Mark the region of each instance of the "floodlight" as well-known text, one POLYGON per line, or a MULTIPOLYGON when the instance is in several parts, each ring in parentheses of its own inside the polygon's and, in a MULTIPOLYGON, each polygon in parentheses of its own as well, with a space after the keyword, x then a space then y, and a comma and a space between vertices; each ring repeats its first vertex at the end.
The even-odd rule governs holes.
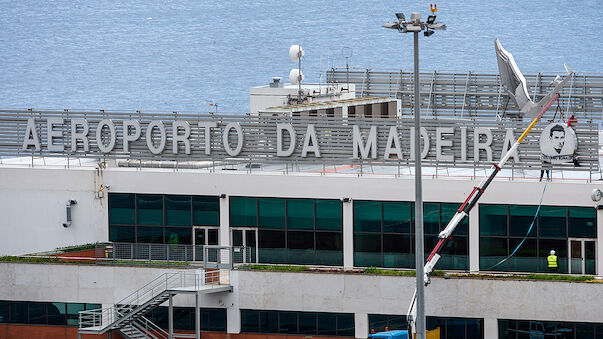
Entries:
POLYGON ((403 13, 397 13, 395 14, 397 18, 400 22, 404 22, 405 21, 405 17, 403 13))
POLYGON ((433 33, 434 35, 434 31, 432 29, 431 32, 428 28, 424 33, 424 36, 428 37, 432 35, 433 33))
POLYGON ((429 15, 427 20, 427 24, 433 24, 435 22, 436 16, 437 15, 429 15))

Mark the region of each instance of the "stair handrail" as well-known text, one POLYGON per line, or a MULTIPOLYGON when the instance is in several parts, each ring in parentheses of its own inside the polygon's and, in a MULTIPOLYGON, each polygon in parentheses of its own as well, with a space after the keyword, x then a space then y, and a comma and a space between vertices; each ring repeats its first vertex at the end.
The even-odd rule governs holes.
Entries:
POLYGON ((147 318, 143 316, 139 317, 139 318, 132 322, 133 327, 134 326, 144 334, 151 337, 159 339, 169 339, 169 333, 147 318), (149 331, 149 326, 151 328, 149 331))

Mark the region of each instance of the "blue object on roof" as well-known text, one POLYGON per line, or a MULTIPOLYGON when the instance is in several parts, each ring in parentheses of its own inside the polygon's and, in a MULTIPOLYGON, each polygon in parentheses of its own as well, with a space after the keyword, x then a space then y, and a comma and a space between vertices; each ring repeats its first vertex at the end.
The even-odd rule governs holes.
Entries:
POLYGON ((381 339, 379 338, 400 339, 408 339, 408 331, 406 330, 393 330, 391 331, 381 332, 369 335, 368 338, 381 339))

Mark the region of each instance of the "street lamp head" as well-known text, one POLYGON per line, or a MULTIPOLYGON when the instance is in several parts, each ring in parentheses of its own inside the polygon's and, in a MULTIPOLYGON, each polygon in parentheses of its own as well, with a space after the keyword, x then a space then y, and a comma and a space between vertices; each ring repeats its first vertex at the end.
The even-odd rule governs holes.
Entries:
POLYGON ((399 21, 400 22, 405 22, 405 17, 403 13, 397 13, 395 14, 397 18, 399 21))
POLYGON ((419 24, 421 20, 421 14, 417 12, 415 12, 411 14, 411 22, 414 24, 419 24))
POLYGON ((436 16, 437 15, 429 15, 427 20, 427 24, 433 24, 435 22, 436 16))

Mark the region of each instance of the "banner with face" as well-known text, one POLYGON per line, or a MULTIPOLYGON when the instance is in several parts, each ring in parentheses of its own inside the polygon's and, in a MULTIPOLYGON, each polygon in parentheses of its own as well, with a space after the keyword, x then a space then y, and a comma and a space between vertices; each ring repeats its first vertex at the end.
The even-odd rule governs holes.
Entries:
POLYGON ((541 159, 545 162, 553 164, 559 164, 572 162, 575 156, 577 145, 577 137, 573 129, 562 123, 552 123, 544 128, 540 136, 540 141, 541 159))

